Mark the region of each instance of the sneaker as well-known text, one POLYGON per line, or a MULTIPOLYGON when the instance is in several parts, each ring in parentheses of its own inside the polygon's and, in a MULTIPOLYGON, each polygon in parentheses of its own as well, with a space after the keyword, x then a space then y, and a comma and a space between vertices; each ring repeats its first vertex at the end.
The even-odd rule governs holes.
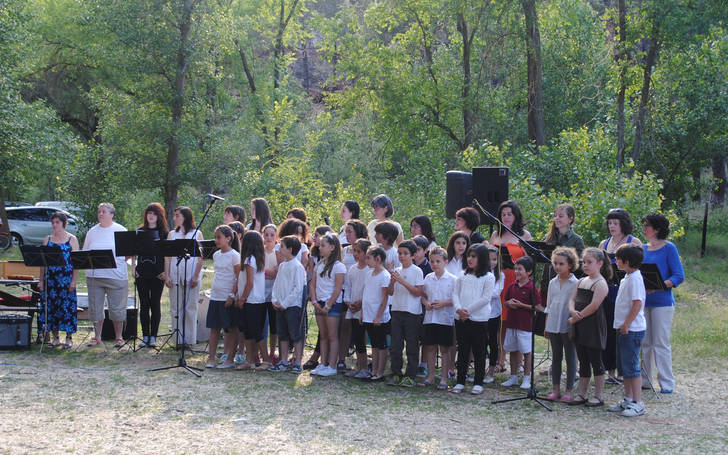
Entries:
POLYGON ((621 416, 628 417, 632 417, 641 416, 645 414, 646 410, 643 402, 632 402, 627 408, 620 413, 621 416))
POLYGON ((367 370, 366 369, 362 369, 355 375, 354 376, 355 379, 360 379, 364 380, 369 378, 370 376, 371 378, 371 373, 367 370))
POLYGON ((237 354, 236 354, 234 359, 234 363, 237 364, 245 363, 246 361, 246 360, 245 356, 239 353, 237 354))
POLYGON ((518 380, 518 376, 516 375, 511 375, 508 380, 504 382, 500 384, 505 387, 510 387, 518 385, 519 381, 518 380))
POLYGON ((404 377, 399 384, 401 386, 410 388, 415 386, 416 385, 415 380, 409 377, 404 377))
POLYGON ((672 394, 673 392, 673 390, 671 389, 662 388, 660 391, 660 393, 665 394, 672 394))
POLYGON ((319 374, 320 376, 325 377, 336 376, 338 373, 337 369, 330 366, 325 366, 319 374))
POLYGON ((225 363, 227 361, 228 355, 224 353, 220 356, 218 364, 219 363, 225 363))
POLYGON ((302 373, 302 369, 300 365, 296 364, 292 364, 288 370, 289 374, 290 373, 298 375, 302 373))
POLYGON ((386 384, 391 386, 395 386, 400 385, 400 383, 402 380, 402 378, 398 375, 395 374, 390 377, 386 384))
POLYGON ((471 391, 472 396, 473 395, 479 395, 483 393, 483 386, 478 385, 474 385, 471 391))
POLYGON ((492 376, 486 376, 484 379, 484 383, 489 384, 493 383, 494 381, 494 377, 492 376))
POLYGON ((452 393, 457 394, 461 394, 464 389, 464 384, 456 384, 451 390, 452 393))
POLYGON ((323 372, 326 367, 325 365, 321 364, 320 364, 309 372, 312 375, 319 375, 323 372))
POLYGON ((520 386, 520 388, 526 390, 530 389, 531 385, 531 377, 529 376, 525 376, 524 374, 523 379, 523 380, 520 386))
POLYGON ((287 371, 289 368, 289 364, 286 362, 280 362, 268 368, 268 371, 275 372, 280 372, 287 371))
POLYGON ((426 367, 424 366, 419 366, 417 370, 416 378, 417 377, 422 378, 426 378, 428 374, 428 371, 426 367))
POLYGON ((607 408, 608 412, 620 412, 620 413, 626 409, 632 404, 632 400, 628 398, 625 397, 623 400, 607 408))
POLYGON ((347 377, 354 377, 358 374, 360 370, 354 369, 347 371, 344 375, 347 377))

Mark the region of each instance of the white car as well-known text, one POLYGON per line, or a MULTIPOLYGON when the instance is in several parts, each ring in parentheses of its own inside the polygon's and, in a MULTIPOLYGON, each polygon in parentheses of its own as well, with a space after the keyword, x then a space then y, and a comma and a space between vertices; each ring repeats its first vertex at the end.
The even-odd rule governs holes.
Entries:
MULTIPOLYGON (((60 210, 53 207, 46 207, 32 206, 30 207, 10 207, 6 208, 9 224, 9 230, 13 238, 13 242, 18 245, 26 244, 37 245, 41 245, 46 236, 52 234, 51 216, 60 210)), ((68 217, 68 221, 66 229, 69 233, 76 235, 78 231, 78 219, 69 213, 64 212, 68 217)))

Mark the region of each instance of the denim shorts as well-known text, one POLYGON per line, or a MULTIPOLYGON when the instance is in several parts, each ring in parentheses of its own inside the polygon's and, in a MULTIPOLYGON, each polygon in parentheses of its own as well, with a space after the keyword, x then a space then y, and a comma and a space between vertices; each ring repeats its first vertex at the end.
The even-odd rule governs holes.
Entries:
POLYGON ((642 341, 645 336, 645 331, 632 332, 632 330, 626 334, 622 334, 617 329, 617 360, 618 372, 626 379, 636 378, 641 376, 641 372, 639 360, 640 349, 642 341))
MULTIPOLYGON (((333 317, 339 317, 343 316, 346 310, 346 307, 343 302, 335 302, 332 306, 328 311, 326 316, 333 317)), ((317 305, 321 306, 325 305, 325 301, 318 301, 317 305)))

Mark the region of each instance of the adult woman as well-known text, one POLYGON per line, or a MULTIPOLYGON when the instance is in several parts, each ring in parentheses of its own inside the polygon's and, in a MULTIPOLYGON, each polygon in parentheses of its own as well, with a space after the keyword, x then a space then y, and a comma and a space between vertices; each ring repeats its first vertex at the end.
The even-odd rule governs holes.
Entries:
POLYGON ((262 234, 262 228, 267 225, 272 223, 270 209, 266 200, 262 198, 255 198, 251 200, 250 209, 251 223, 245 228, 251 230, 255 230, 262 234))
MULTIPOLYGON (((583 238, 574 232, 572 225, 575 219, 575 211, 573 205, 568 203, 564 203, 558 205, 554 211, 552 225, 544 240, 548 244, 558 246, 570 247, 575 249, 579 258, 581 254, 585 247, 583 238)), ((549 284, 550 280, 556 276, 552 266, 549 263, 543 270, 540 286, 542 301, 546 303, 549 284)))
POLYGON ((410 231, 413 238, 419 235, 426 237, 430 243, 429 244, 427 250, 428 251, 432 248, 437 246, 436 239, 433 230, 432 224, 430 219, 425 215, 420 215, 413 217, 410 223, 410 231))
POLYGON ((403 241, 403 232, 400 224, 390 219, 393 214, 393 205, 391 199, 385 194, 381 194, 372 199, 370 204, 375 218, 367 226, 370 242, 374 245, 378 245, 375 236, 375 231, 374 229, 377 223, 387 220, 392 222, 397 226, 399 233, 395 242, 395 246, 403 241))
POLYGON ((358 221, 360 213, 360 209, 359 205, 356 201, 348 200, 342 204, 340 212, 340 217, 344 224, 340 227, 339 238, 340 244, 343 246, 349 244, 345 230, 348 221, 353 219, 358 221))
MULTIPOLYGON (((94 324, 95 337, 88 346, 96 346, 101 344, 101 338, 104 316, 104 302, 108 298, 109 316, 113 324, 117 348, 123 344, 122 331, 125 319, 128 294, 128 283, 127 266, 125 257, 115 257, 116 267, 107 269, 90 269, 86 271, 86 275, 88 291, 89 318, 94 324)), ((91 228, 86 235, 83 247, 84 250, 106 250, 110 249, 115 253, 115 232, 126 231, 124 227, 113 221, 115 210, 113 204, 104 202, 98 205, 97 216, 99 223, 91 228)))
POLYGON ((482 243, 485 239, 480 233, 476 231, 477 228, 480 224, 480 217, 477 211, 471 207, 463 207, 456 212, 456 216, 454 224, 455 230, 465 232, 470 238, 472 244, 482 243))
POLYGON ((67 223, 67 216, 60 211, 51 215, 51 221, 53 232, 45 238, 43 244, 47 246, 58 246, 61 250, 65 265, 42 268, 38 287, 43 293, 40 312, 38 314, 38 327, 43 327, 44 337, 50 330, 53 334, 52 347, 60 346, 59 331, 67 332, 64 347, 69 349, 72 345, 72 334, 77 331, 77 301, 76 292, 77 270, 73 269, 70 260, 70 252, 80 248, 76 237, 65 230, 67 223), (47 289, 43 288, 47 280, 47 289), (48 317, 46 322, 46 312, 48 317))
MULTIPOLYGON (((197 250, 188 260, 179 262, 175 259, 167 257, 165 261, 165 267, 166 285, 169 289, 170 311, 173 322, 178 318, 183 318, 174 326, 180 328, 175 340, 178 345, 183 344, 196 344, 197 336, 197 314, 200 284, 200 276, 202 265, 201 250, 197 250), (186 291, 187 300, 183 300, 186 291)), ((174 229, 168 233, 168 240, 192 239, 196 228, 193 213, 189 207, 182 206, 175 209, 173 219, 174 229)), ((195 239, 199 241, 203 240, 202 233, 198 231, 195 239)))
MULTIPOLYGON (((606 226, 609 233, 610 237, 601 241, 598 247, 612 255, 616 252, 617 248, 623 244, 633 244, 637 246, 642 246, 642 242, 637 238, 631 235, 633 231, 633 224, 627 211, 620 208, 614 208, 609 211, 606 216, 606 226)), ((609 284, 609 292, 603 303, 608 329, 607 334, 606 347, 602 355, 604 366, 608 373, 607 384, 618 384, 619 380, 615 376, 617 364, 616 355, 616 331, 611 329, 614 319, 614 312, 617 293, 619 288, 619 284, 609 284)), ((615 263, 616 261, 613 257, 610 262, 615 263)))
MULTIPOLYGON (((161 296, 166 279, 165 268, 165 256, 151 256, 141 255, 132 259, 132 268, 140 301, 140 319, 143 336, 142 346, 155 347, 161 315, 161 296)), ((168 235, 167 222, 164 209, 161 204, 155 202, 147 205, 143 214, 143 223, 136 231, 141 232, 147 232, 150 240, 166 239, 168 235)))
MULTIPOLYGON (((532 235, 526 230, 521 210, 515 201, 507 200, 500 204, 497 214, 498 218, 503 225, 509 228, 526 241, 532 240, 532 235)), ((490 243, 495 246, 502 246, 507 248, 514 264, 517 259, 526 255, 525 251, 519 244, 519 240, 509 231, 498 226, 492 234, 490 239, 490 243)), ((503 290, 501 296, 502 303, 506 291, 515 280, 515 271, 512 269, 502 269, 505 277, 503 290)), ((502 327, 508 327, 508 308, 503 305, 501 319, 502 317, 502 327)), ((503 349, 500 349, 501 355, 499 359, 499 365, 501 372, 505 370, 505 361, 503 349)), ((502 346, 505 330, 501 330, 500 344, 502 346)))
POLYGON ((647 242, 643 247, 645 253, 643 264, 655 264, 659 270, 667 290, 648 291, 646 299, 644 312, 647 325, 646 335, 642 343, 642 353, 644 364, 643 387, 648 386, 645 376, 648 380, 652 377, 653 361, 657 367, 657 377, 662 393, 673 393, 675 382, 672 370, 672 363, 670 339, 672 320, 674 315, 675 305, 672 289, 682 283, 684 279, 683 267, 676 247, 673 243, 666 240, 669 233, 669 222, 663 214, 655 213, 646 215, 642 219, 642 231, 647 242))

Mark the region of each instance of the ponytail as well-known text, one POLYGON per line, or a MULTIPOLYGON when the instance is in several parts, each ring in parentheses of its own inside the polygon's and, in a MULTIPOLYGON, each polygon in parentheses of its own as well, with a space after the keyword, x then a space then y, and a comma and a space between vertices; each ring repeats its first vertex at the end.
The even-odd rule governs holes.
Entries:
POLYGON ((605 251, 598 248, 590 247, 584 250, 582 256, 583 257, 588 255, 592 257, 594 260, 603 262, 600 268, 600 273, 606 280, 610 280, 612 277, 612 266, 610 261, 605 251))

